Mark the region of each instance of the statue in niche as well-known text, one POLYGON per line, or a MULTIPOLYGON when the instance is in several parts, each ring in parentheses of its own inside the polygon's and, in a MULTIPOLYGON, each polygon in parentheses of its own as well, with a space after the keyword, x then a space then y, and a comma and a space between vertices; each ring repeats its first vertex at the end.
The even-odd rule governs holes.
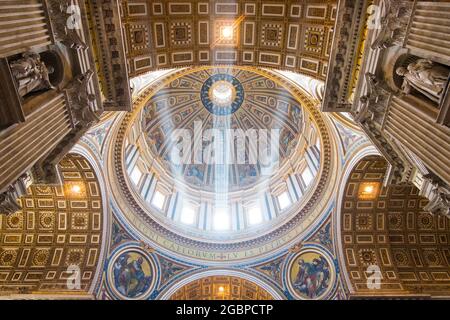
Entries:
POLYGON ((409 64, 407 68, 403 67, 399 67, 396 71, 397 75, 404 77, 404 81, 402 87, 402 92, 405 94, 411 94, 413 88, 414 89, 424 95, 431 100, 439 104, 448 82, 449 74, 449 70, 442 66, 440 66, 427 59, 420 59, 415 62, 409 64))
POLYGON ((19 95, 23 97, 30 93, 42 90, 54 89, 49 79, 50 74, 54 73, 54 68, 51 66, 46 66, 44 62, 41 59, 39 54, 35 53, 24 53, 21 59, 10 62, 10 68, 13 76, 16 81, 19 95))

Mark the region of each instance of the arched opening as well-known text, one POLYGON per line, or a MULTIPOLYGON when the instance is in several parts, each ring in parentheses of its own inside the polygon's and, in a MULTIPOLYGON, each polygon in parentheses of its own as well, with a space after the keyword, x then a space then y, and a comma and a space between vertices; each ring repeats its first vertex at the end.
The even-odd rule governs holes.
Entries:
POLYGON ((168 299, 172 300, 273 300, 273 296, 260 286, 248 280, 233 276, 209 276, 190 282, 179 289, 168 299))

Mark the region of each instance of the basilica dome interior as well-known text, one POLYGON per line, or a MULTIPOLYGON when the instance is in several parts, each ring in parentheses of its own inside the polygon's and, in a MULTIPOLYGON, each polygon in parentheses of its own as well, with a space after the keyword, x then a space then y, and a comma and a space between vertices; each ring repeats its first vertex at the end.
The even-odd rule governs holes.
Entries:
POLYGON ((292 300, 449 299, 450 293, 450 5, 449 1, 393 0, 77 0, 0 0, 0 253, 0 299, 141 300, 292 300))

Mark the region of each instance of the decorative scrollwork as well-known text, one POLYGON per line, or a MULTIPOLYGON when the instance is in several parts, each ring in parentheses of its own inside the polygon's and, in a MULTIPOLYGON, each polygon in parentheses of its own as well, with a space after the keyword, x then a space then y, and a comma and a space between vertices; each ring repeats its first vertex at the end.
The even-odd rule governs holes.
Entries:
POLYGON ((53 29, 55 37, 65 45, 70 48, 77 50, 85 50, 89 47, 82 39, 77 32, 77 21, 72 20, 79 18, 78 12, 73 12, 71 2, 73 1, 65 0, 61 1, 57 0, 48 0, 49 16, 53 29))
POLYGON ((372 49, 383 49, 391 47, 395 45, 402 46, 405 40, 406 32, 412 13, 412 1, 407 1, 389 0, 385 2, 387 7, 386 13, 380 20, 381 28, 380 32, 372 44, 372 49))
POLYGON ((66 91, 68 95, 69 100, 75 119, 79 122, 85 127, 89 127, 100 120, 99 116, 96 113, 93 108, 93 103, 96 99, 96 95, 88 93, 89 83, 94 73, 90 69, 84 74, 78 75, 74 80, 66 91))
POLYGON ((432 174, 424 175, 424 179, 425 179, 430 181, 432 186, 430 194, 428 196, 429 202, 424 208, 425 211, 428 211, 434 214, 438 214, 445 215, 450 217, 450 190, 448 186, 444 183, 436 176, 432 174))

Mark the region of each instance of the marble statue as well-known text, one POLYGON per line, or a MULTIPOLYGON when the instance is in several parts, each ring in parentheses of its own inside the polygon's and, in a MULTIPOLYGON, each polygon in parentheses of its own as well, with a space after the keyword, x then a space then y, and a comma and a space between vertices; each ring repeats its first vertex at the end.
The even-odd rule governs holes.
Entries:
POLYGON ((417 61, 409 64, 407 68, 403 67, 399 67, 396 71, 397 75, 404 77, 404 81, 402 87, 403 94, 410 94, 413 88, 434 102, 439 103, 447 85, 449 76, 449 71, 447 68, 439 66, 427 59, 420 59, 417 61))
POLYGON ((21 59, 10 62, 10 68, 13 76, 16 81, 19 95, 23 97, 29 93, 47 89, 54 89, 53 88, 48 76, 54 72, 54 68, 51 66, 46 66, 44 62, 41 59, 39 54, 35 53, 24 53, 21 59))

